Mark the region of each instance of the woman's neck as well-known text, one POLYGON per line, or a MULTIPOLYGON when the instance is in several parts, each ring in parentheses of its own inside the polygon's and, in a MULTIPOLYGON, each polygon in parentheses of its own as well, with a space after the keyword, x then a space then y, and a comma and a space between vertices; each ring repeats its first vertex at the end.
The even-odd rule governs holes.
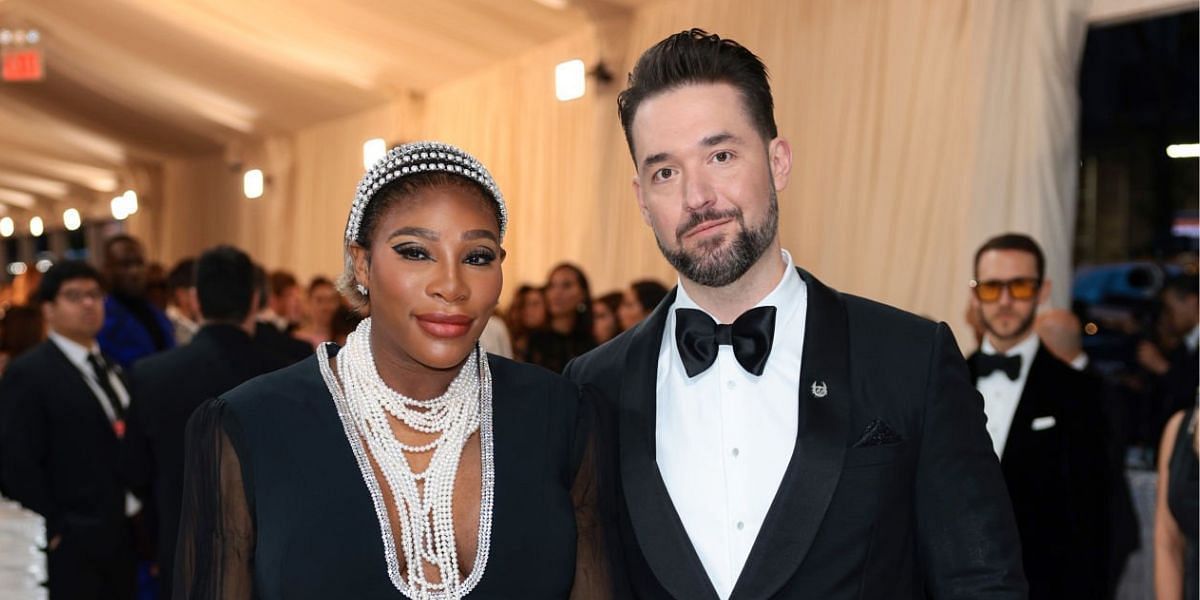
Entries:
POLYGON ((450 384, 458 374, 466 360, 448 369, 437 369, 420 363, 401 350, 398 344, 372 329, 370 342, 375 365, 380 376, 388 387, 410 398, 418 400, 425 400, 437 397, 445 393, 450 384))
POLYGON ((574 330, 576 319, 576 315, 572 313, 568 313, 560 316, 555 316, 551 318, 551 328, 556 332, 565 335, 569 335, 574 330))

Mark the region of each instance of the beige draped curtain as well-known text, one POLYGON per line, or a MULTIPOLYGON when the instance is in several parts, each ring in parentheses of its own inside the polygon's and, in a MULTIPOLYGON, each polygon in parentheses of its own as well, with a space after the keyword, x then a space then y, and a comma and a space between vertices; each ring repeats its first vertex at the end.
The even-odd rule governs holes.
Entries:
POLYGON ((597 294, 649 275, 673 284, 674 278, 637 211, 630 183, 634 170, 616 117, 615 96, 637 55, 667 34, 696 26, 739 40, 762 57, 770 69, 780 130, 791 142, 795 158, 792 180, 781 197, 781 241, 800 264, 831 285, 952 323, 960 330, 973 248, 989 235, 1009 230, 1032 232, 1047 249, 1060 303, 1066 298, 1074 224, 1077 104, 1075 79, 1086 25, 1087 0, 675 0, 650 4, 622 20, 590 27, 416 98, 298 132, 272 154, 287 158, 263 202, 247 201, 215 174, 225 168, 215 160, 167 167, 161 231, 163 259, 194 252, 208 242, 229 241, 245 246, 270 266, 288 267, 305 276, 340 270, 340 235, 352 192, 361 171, 361 143, 370 136, 401 141, 423 136, 461 145, 487 163, 507 197, 512 215, 506 293, 522 282, 542 282, 551 265, 566 259, 583 265, 597 294), (554 65, 578 57, 591 66, 601 58, 620 75, 615 82, 568 103, 554 99, 554 65))

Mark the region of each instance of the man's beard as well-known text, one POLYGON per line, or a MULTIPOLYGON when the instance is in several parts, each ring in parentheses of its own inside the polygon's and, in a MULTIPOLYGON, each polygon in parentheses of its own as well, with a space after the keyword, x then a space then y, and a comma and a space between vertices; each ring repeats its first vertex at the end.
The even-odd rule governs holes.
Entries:
POLYGON ((986 317, 981 306, 979 310, 979 318, 985 330, 999 340, 1011 340, 1020 338, 1026 335, 1033 327, 1037 314, 1036 308, 1030 310, 1029 314, 1021 320, 1017 328, 1012 333, 1007 335, 1003 334, 996 329, 986 317))
POLYGON ((769 209, 765 220, 759 227, 751 229, 747 227, 741 210, 736 208, 726 211, 710 211, 692 213, 687 221, 677 229, 675 236, 678 249, 668 248, 656 231, 656 241, 663 255, 682 277, 707 287, 724 287, 738 280, 757 262, 776 237, 778 228, 778 212, 777 193, 771 187, 769 209), (740 227, 731 243, 722 248, 725 236, 718 236, 701 243, 696 255, 683 249, 682 238, 687 232, 704 223, 727 218, 735 219, 740 227))

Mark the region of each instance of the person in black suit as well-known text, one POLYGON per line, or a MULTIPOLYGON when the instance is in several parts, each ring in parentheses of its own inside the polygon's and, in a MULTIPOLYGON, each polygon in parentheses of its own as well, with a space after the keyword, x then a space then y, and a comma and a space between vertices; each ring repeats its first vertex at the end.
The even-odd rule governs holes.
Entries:
POLYGON ((566 374, 597 399, 596 490, 616 597, 652 599, 870 598, 1023 598, 1025 590, 1016 531, 998 464, 988 443, 981 404, 949 328, 880 304, 835 291, 795 265, 778 240, 778 194, 787 184, 792 159, 789 143, 776 131, 765 67, 752 53, 735 42, 695 29, 671 36, 641 56, 619 101, 620 114, 637 171, 633 184, 639 207, 681 282, 644 322, 568 365, 566 374))
POLYGON ((196 264, 196 292, 203 321, 200 329, 189 344, 139 361, 132 372, 133 401, 131 406, 124 458, 131 488, 144 500, 157 502, 157 558, 164 599, 170 597, 170 585, 180 511, 184 464, 184 435, 188 418, 205 399, 219 396, 253 377, 285 366, 291 362, 264 351, 252 341, 255 321, 253 308, 257 300, 253 264, 244 252, 229 246, 219 246, 202 253, 196 264))
POLYGON ((1152 391, 1148 400, 1148 415, 1146 428, 1152 432, 1151 440, 1157 448, 1159 435, 1171 416, 1194 405, 1200 383, 1200 296, 1198 278, 1193 274, 1183 274, 1168 279, 1160 296, 1162 309, 1161 317, 1171 335, 1178 337, 1180 343, 1165 356, 1151 341, 1140 342, 1138 349, 1138 361, 1152 376, 1152 391))
MULTIPOLYGON (((277 274, 287 282, 290 275, 280 272, 269 277, 261 266, 255 265, 255 288, 258 294, 257 312, 253 337, 254 343, 263 353, 274 355, 289 364, 303 360, 314 353, 311 345, 292 336, 287 329, 287 322, 276 316, 268 316, 264 319, 264 315, 276 315, 273 308, 266 299, 271 296, 277 274), (279 326, 282 321, 284 328, 279 326)), ((294 278, 290 278, 292 290, 296 291, 294 278)), ((286 294, 291 292, 280 292, 286 294)))
POLYGON ((1119 465, 1105 419, 1101 381, 1055 358, 1033 331, 1038 304, 1048 299, 1052 283, 1044 278, 1044 255, 1034 240, 1023 234, 1005 234, 989 240, 976 252, 972 302, 986 331, 982 347, 968 359, 976 387, 983 396, 989 434, 1004 473, 1020 533, 1031 599, 1090 598, 1111 597, 1114 579, 1110 558, 1114 535, 1111 503, 1120 482, 1119 465))
POLYGON ((48 585, 51 599, 103 599, 132 598, 136 584, 131 525, 127 517, 130 500, 119 473, 119 440, 124 434, 129 395, 116 362, 101 354, 95 338, 104 321, 104 296, 98 272, 84 262, 69 261, 56 264, 44 276, 36 293, 49 329, 49 339, 14 360, 0 381, 0 401, 5 419, 0 457, 0 475, 10 496, 46 519, 48 585))

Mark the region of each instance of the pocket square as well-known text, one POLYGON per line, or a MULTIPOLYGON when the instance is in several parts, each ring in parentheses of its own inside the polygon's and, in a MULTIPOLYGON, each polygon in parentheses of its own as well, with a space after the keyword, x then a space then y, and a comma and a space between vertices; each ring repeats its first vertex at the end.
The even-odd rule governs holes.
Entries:
POLYGON ((1040 431, 1052 428, 1056 425, 1056 420, 1054 416, 1042 416, 1034 419, 1031 427, 1033 431, 1040 431))
POLYGON ((853 446, 854 448, 877 446, 897 443, 903 441, 903 438, 897 433, 885 422, 879 419, 876 419, 870 422, 859 439, 853 446))

